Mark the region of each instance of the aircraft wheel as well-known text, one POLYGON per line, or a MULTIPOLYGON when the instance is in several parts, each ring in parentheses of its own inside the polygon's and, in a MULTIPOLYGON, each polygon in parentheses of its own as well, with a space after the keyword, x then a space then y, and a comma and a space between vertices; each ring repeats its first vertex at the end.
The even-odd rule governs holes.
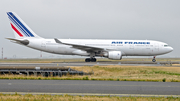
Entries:
POLYGON ((92 58, 91 61, 92 62, 96 62, 96 58, 92 58))
POLYGON ((92 60, 90 58, 86 58, 85 61, 86 62, 90 62, 92 60))
POLYGON ((156 62, 156 59, 152 59, 152 62, 156 62))

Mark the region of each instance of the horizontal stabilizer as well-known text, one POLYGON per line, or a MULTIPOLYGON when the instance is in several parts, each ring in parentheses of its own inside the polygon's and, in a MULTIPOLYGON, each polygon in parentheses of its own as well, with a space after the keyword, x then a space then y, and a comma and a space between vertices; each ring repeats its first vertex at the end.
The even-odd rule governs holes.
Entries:
POLYGON ((5 38, 12 41, 16 41, 14 42, 19 43, 24 45, 28 45, 29 43, 29 42, 26 38, 25 40, 23 39, 19 39, 9 38, 5 38))

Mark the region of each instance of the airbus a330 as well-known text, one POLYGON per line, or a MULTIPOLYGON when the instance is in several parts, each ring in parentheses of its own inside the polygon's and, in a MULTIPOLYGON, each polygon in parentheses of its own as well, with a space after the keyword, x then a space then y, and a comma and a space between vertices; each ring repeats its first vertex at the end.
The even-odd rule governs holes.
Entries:
POLYGON ((8 17, 10 21, 10 24, 14 33, 15 37, 16 38, 6 38, 13 42, 38 50, 50 53, 65 55, 75 55, 84 56, 88 56, 90 57, 85 59, 86 62, 96 62, 96 58, 94 57, 105 57, 110 59, 121 60, 123 55, 124 56, 153 56, 153 57, 152 61, 155 62, 155 56, 160 55, 162 55, 170 52, 174 49, 171 47, 166 43, 158 41, 148 40, 115 40, 90 39, 57 39, 59 38, 47 39, 43 38, 34 33, 28 26, 16 13, 12 12, 7 12, 8 17))

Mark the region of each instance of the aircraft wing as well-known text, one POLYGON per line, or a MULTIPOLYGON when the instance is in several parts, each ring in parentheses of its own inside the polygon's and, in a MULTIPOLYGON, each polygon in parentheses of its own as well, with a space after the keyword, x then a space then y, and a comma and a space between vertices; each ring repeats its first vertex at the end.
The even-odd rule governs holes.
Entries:
POLYGON ((95 52, 102 51, 106 51, 106 49, 102 48, 89 46, 83 45, 74 44, 68 43, 64 43, 59 40, 56 38, 53 39, 57 42, 56 43, 67 45, 73 46, 71 47, 82 50, 89 52, 95 52))

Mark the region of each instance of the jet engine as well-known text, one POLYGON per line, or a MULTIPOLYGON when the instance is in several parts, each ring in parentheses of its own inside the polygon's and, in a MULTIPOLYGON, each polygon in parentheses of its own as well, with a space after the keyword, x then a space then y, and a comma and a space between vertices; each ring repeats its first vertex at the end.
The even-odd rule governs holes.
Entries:
POLYGON ((109 51, 109 52, 104 54, 104 56, 110 59, 117 60, 121 60, 122 58, 122 52, 120 51, 109 51))

